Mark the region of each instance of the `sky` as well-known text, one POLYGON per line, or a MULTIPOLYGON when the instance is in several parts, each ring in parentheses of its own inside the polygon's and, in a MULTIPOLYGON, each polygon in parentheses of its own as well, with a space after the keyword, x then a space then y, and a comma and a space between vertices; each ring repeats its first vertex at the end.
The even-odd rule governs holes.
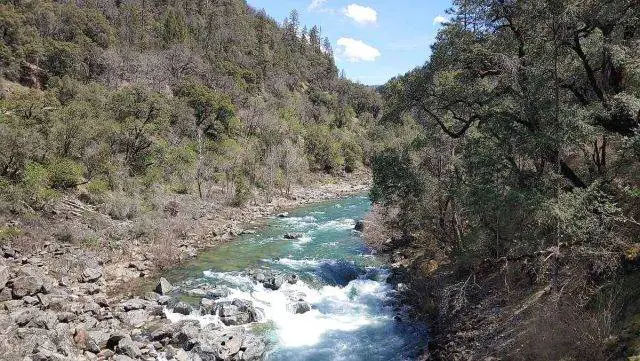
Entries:
POLYGON ((255 9, 265 9, 268 14, 281 23, 293 8, 299 11, 301 25, 310 28, 314 25, 321 26, 323 37, 327 36, 331 42, 336 56, 336 65, 351 79, 369 85, 381 85, 394 76, 405 73, 416 67, 424 64, 430 53, 430 48, 441 25, 447 19, 446 10, 451 7, 451 0, 246 0, 255 9))

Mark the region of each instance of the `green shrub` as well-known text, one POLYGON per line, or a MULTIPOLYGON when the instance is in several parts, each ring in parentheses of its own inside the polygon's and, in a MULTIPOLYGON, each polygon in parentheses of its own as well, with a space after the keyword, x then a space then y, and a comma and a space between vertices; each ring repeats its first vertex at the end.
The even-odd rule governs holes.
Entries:
POLYGON ((26 166, 21 185, 24 193, 25 202, 34 209, 41 209, 43 208, 59 197, 59 193, 51 188, 51 184, 50 175, 47 169, 39 163, 29 162, 26 166))
POLYGON ((57 189, 66 189, 75 187, 82 181, 85 170, 85 166, 67 158, 61 158, 53 160, 47 167, 51 187, 57 189))
POLYGON ((244 176, 236 177, 235 186, 235 193, 233 203, 236 206, 242 206, 246 204, 251 198, 252 194, 251 188, 248 182, 244 176))
POLYGON ((10 241, 14 240, 22 234, 22 230, 20 228, 13 226, 9 226, 7 227, 0 227, 0 244, 3 244, 9 241, 10 241))

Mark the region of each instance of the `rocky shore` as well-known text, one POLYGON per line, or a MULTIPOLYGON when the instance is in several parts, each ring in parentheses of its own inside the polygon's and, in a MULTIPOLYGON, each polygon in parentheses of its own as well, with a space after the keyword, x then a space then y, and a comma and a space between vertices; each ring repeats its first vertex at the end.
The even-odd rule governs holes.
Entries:
MULTIPOLYGON (((240 300, 217 301, 225 292, 217 289, 204 290, 200 307, 196 308, 182 303, 171 293, 172 287, 166 280, 160 280, 157 270, 165 266, 157 253, 175 253, 174 262, 195 257, 199 251, 230 240, 244 232, 251 232, 251 223, 297 206, 366 191, 370 182, 367 173, 336 181, 294 188, 289 196, 276 197, 269 202, 260 202, 241 208, 226 206, 209 205, 196 212, 182 212, 193 221, 183 237, 177 237, 172 242, 161 244, 130 238, 125 246, 116 249, 54 238, 25 246, 27 234, 10 241, 0 242, 0 339, 0 360, 260 360, 268 348, 266 341, 250 332, 245 326, 260 319, 259 311, 240 300), (202 324, 189 318, 173 322, 166 315, 173 314, 216 314, 223 324, 202 324), (144 292, 143 284, 157 284, 155 291, 144 292)), ((79 219, 74 214, 93 211, 78 199, 61 205, 54 218, 43 224, 53 227, 54 222, 71 223, 79 219), (64 208, 64 204, 74 204, 72 209, 64 208)), ((295 282, 296 275, 255 275, 255 281, 275 288, 283 282, 295 282)), ((301 299, 292 299, 291 312, 305 312, 308 305, 301 299)), ((21 226, 25 220, 7 220, 11 226, 21 226)))

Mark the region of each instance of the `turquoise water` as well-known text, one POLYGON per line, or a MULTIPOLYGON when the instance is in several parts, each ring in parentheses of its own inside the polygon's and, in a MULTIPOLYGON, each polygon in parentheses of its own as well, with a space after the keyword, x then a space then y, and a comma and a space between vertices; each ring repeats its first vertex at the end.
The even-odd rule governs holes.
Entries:
MULTIPOLYGON (((424 327, 407 321, 403 308, 394 301, 395 291, 386 281, 390 271, 364 246, 360 233, 354 230, 356 220, 364 218, 371 206, 367 196, 354 196, 345 199, 318 204, 291 211, 288 218, 272 218, 255 234, 241 236, 238 240, 201 255, 191 265, 173 271, 169 278, 184 280, 181 286, 187 293, 189 289, 210 285, 225 285, 231 290, 230 298, 250 299, 262 312, 262 322, 252 326, 255 332, 264 332, 274 343, 267 360, 369 360, 410 360, 419 355, 427 339, 424 327), (302 280, 293 285, 286 283, 277 291, 269 290, 254 282, 243 272, 249 269, 268 269, 298 275, 302 280), (304 314, 293 314, 286 308, 293 298, 302 298, 312 305, 312 310, 304 314), (290 232, 299 232, 303 236, 295 240, 285 240, 283 235, 290 232)), ((216 320, 202 320, 210 323, 216 320)))

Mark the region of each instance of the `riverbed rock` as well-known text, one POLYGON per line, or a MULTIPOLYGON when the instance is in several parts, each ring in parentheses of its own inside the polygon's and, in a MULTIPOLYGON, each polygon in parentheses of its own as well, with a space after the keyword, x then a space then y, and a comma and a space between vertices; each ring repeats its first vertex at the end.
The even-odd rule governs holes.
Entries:
MULTIPOLYGON (((244 341, 246 331, 241 326, 240 327, 227 329, 222 332, 213 340, 211 348, 206 353, 212 354, 215 356, 214 360, 230 360, 240 351, 244 341)), ((204 356, 202 350, 198 353, 200 357, 204 356)))
POLYGON ((215 314, 219 316, 221 321, 227 326, 236 325, 241 325, 259 321, 259 316, 257 311, 251 302, 249 301, 239 299, 235 299, 232 301, 228 301, 220 302, 216 304, 215 314))
POLYGON ((289 217, 289 212, 283 212, 276 215, 278 216, 276 217, 281 218, 285 218, 289 217))
POLYGON ((135 342, 131 340, 131 338, 126 337, 121 339, 118 344, 115 348, 115 352, 119 354, 124 355, 136 359, 142 356, 142 352, 135 342))
POLYGON ((303 314, 310 311, 311 310, 311 306, 308 302, 304 301, 298 301, 288 305, 287 308, 289 311, 295 314, 303 314))
POLYGON ((173 308, 173 312, 178 313, 184 315, 188 315, 192 312, 193 308, 190 305, 183 302, 178 302, 173 308))
POLYGON ((147 307, 152 304, 152 302, 145 300, 137 298, 135 298, 126 301, 122 303, 122 306, 126 312, 130 312, 128 311, 143 309, 147 307))
POLYGON ((364 226, 365 226, 364 220, 357 220, 354 229, 361 232, 364 230, 364 226))
POLYGON ((229 289, 225 287, 220 286, 216 286, 216 287, 212 289, 206 290, 204 297, 210 299, 218 299, 228 297, 230 293, 229 289))
POLYGON ((240 360, 247 361, 254 361, 263 360, 264 356, 267 349, 267 346, 265 342, 262 338, 249 333, 245 337, 241 349, 243 350, 241 355, 240 360))
POLYGON ((292 240, 303 238, 304 234, 297 232, 289 232, 291 233, 286 233, 284 236, 285 239, 292 240))
POLYGON ((161 277, 155 289, 156 293, 157 293, 161 295, 167 295, 174 289, 170 282, 163 277, 161 277))
POLYGON ((294 274, 289 274, 291 275, 287 275, 286 279, 289 284, 295 284, 297 283, 299 279, 298 275, 294 274))

